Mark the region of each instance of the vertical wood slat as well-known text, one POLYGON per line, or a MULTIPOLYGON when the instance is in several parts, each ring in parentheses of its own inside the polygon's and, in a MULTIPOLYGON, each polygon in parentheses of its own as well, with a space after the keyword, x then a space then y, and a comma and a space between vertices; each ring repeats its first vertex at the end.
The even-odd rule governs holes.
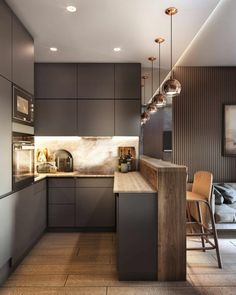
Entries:
POLYGON ((186 165, 188 168, 189 180, 192 181, 194 172, 198 170, 207 170, 213 173, 215 182, 224 181, 236 181, 236 158, 222 156, 222 115, 223 104, 228 103, 236 103, 236 68, 232 67, 177 67, 175 71, 175 77, 181 82, 182 90, 181 95, 173 99, 173 162, 177 164, 186 165))

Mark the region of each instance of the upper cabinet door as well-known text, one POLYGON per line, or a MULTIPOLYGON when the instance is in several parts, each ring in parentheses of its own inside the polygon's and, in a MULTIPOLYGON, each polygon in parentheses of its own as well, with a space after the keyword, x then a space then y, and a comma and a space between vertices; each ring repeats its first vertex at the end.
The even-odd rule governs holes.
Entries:
POLYGON ((140 134, 140 118, 141 104, 140 100, 116 100, 115 103, 115 136, 139 136, 140 134))
POLYGON ((98 64, 94 63, 94 64, 85 63, 78 65, 78 99, 110 99, 114 98, 114 64, 98 64))
POLYGON ((114 100, 78 100, 78 136, 114 136, 114 100))
POLYGON ((9 80, 11 80, 12 76, 12 70, 11 72, 12 64, 12 57, 11 53, 12 43, 12 14, 10 10, 4 1, 0 1, 0 74, 9 80))
POLYGON ((34 43, 33 39, 26 29, 23 25, 15 15, 13 15, 13 33, 12 37, 13 43, 13 52, 12 50, 13 56, 13 82, 27 91, 32 94, 34 94, 34 43))
POLYGON ((77 64, 67 63, 39 63, 35 65, 35 97, 41 99, 49 99, 47 98, 54 99, 73 99, 77 97, 77 64))
POLYGON ((115 64, 115 99, 140 99, 141 97, 141 65, 138 63, 133 64, 129 64, 125 63, 127 64, 115 64))
POLYGON ((35 135, 40 136, 73 136, 77 135, 77 127, 76 123, 77 113, 77 100, 65 100, 59 99, 61 100, 35 100, 35 135))

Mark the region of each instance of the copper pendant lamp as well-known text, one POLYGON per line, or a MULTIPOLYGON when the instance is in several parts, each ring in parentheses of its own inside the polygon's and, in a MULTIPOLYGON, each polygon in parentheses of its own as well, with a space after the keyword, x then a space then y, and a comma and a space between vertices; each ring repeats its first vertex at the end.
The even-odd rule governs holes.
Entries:
POLYGON ((155 42, 158 43, 159 47, 159 87, 158 94, 155 95, 152 101, 154 102, 152 103, 155 103, 158 108, 163 107, 166 105, 166 101, 165 96, 160 92, 161 82, 160 84, 161 68, 161 63, 160 65, 161 59, 161 52, 160 47, 161 49, 161 43, 162 43, 166 40, 160 37, 155 39, 155 42))
POLYGON ((176 96, 180 94, 181 90, 181 86, 180 82, 176 79, 175 79, 173 75, 172 62, 172 16, 176 14, 178 12, 177 8, 173 7, 170 7, 165 10, 165 13, 171 17, 171 43, 170 50, 171 48, 170 57, 170 68, 171 74, 170 79, 166 80, 163 86, 163 93, 166 95, 172 96, 176 96))
MULTIPOLYGON (((154 93, 153 82, 154 71, 153 64, 156 59, 155 57, 149 57, 148 60, 151 61, 152 67, 152 77, 151 86, 152 94, 151 93, 152 97, 154 93)), ((157 107, 156 104, 151 101, 147 106, 147 111, 150 113, 155 113, 157 111, 157 107)))
MULTIPOLYGON (((148 112, 146 111, 144 111, 141 116, 141 125, 145 124, 150 118, 150 116, 148 112)), ((146 87, 146 83, 145 83, 148 78, 148 75, 144 75, 143 77, 142 75, 142 79, 144 82, 143 81, 144 95, 144 100, 145 98, 146 90, 145 92, 146 87)))

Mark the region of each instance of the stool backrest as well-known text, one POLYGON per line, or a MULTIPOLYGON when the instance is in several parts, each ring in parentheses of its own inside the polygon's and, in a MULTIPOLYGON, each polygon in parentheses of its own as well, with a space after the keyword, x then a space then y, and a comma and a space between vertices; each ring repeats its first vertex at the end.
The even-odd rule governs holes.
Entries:
POLYGON ((211 194, 213 181, 213 177, 212 173, 205 171, 197 171, 194 175, 194 179, 192 188, 192 192, 193 192, 200 195, 204 197, 206 201, 210 201, 211 194))

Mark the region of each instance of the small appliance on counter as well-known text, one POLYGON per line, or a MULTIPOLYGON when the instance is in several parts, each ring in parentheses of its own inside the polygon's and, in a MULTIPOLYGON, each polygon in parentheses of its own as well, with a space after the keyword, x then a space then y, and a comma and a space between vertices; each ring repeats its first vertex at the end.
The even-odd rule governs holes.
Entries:
POLYGON ((62 149, 55 152, 55 160, 58 172, 73 172, 73 158, 71 154, 71 153, 66 150, 65 150, 62 149))
POLYGON ((125 173, 129 172, 130 171, 135 171, 136 169, 136 154, 135 147, 119 147, 118 149, 119 159, 118 168, 120 172, 125 173))
POLYGON ((56 173, 57 171, 57 167, 55 166, 55 162, 43 162, 45 163, 40 163, 38 164, 36 169, 37 171, 37 173, 56 173))

